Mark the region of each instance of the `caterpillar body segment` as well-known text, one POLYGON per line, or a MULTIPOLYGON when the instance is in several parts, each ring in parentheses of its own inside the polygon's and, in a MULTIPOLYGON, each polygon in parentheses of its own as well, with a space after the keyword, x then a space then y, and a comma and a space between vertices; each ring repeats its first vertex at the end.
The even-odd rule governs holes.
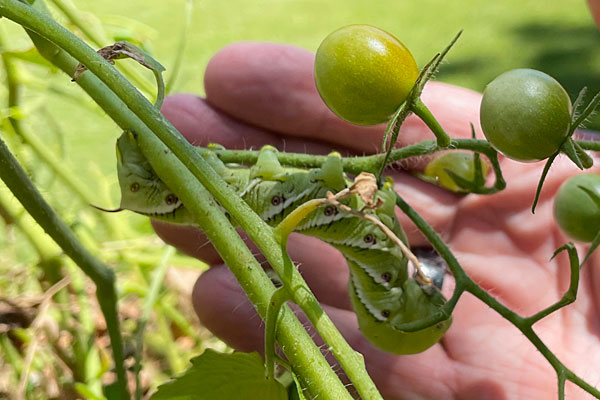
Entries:
MULTIPOLYGON (((398 354, 419 353, 436 343, 451 324, 451 318, 428 328, 414 332, 402 332, 394 327, 432 316, 446 301, 435 287, 422 287, 408 274, 408 260, 398 246, 374 223, 326 203, 307 214, 295 227, 296 232, 318 238, 339 250, 345 258, 350 269, 349 292, 361 330, 372 343, 386 351, 398 354)), ((209 149, 203 149, 203 156, 211 167, 224 179, 261 218, 274 228, 294 210, 312 199, 325 198, 328 192, 337 193, 353 184, 343 171, 340 154, 331 153, 321 168, 309 169, 282 167, 277 158, 277 150, 270 146, 261 148, 256 164, 252 166, 226 165, 209 149)), ((132 134, 124 133, 117 141, 119 182, 122 193, 121 207, 164 221, 182 224, 193 224, 191 216, 185 207, 156 175, 141 153, 132 134)), ((375 217, 390 229, 401 240, 406 243, 406 236, 395 215, 395 194, 391 183, 387 181, 375 194, 373 199, 380 207, 370 208, 357 194, 339 200, 342 204, 375 217)))

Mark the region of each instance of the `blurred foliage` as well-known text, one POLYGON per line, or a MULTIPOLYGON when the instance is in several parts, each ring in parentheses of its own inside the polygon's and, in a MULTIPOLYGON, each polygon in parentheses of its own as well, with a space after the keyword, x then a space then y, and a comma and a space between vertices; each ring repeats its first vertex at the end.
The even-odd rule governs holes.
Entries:
MULTIPOLYGON (((314 50, 328 33, 348 23, 373 24, 394 34, 408 46, 421 66, 461 28, 465 32, 436 79, 481 91, 490 80, 506 70, 525 67, 539 69, 557 78, 573 98, 584 85, 593 92, 600 90, 600 37, 583 0, 510 0, 499 2, 480 0, 363 1, 359 0, 257 0, 203 1, 181 0, 161 1, 73 0, 81 26, 76 26, 57 5, 71 5, 70 1, 48 1, 56 18, 75 32, 94 36, 105 44, 127 39, 153 54, 167 69, 167 79, 179 60, 182 65, 171 91, 202 93, 203 71, 210 57, 222 47, 237 41, 276 41, 314 50), (192 4, 184 52, 177 58, 188 4, 192 4)), ((0 43, 3 65, 0 71, 2 138, 9 143, 49 201, 71 225, 84 243, 117 271, 126 339, 133 355, 136 331, 154 267, 158 265, 164 252, 147 219, 130 213, 104 215, 88 206, 90 197, 96 205, 108 208, 116 206, 119 198, 115 167, 114 142, 120 133, 117 127, 71 82, 32 51, 29 39, 16 24, 0 19, 0 43), (61 170, 75 179, 87 198, 74 194, 73 187, 58 175, 61 170), (58 162, 53 166, 41 160, 40 153, 51 154, 58 162)), ((112 379, 106 353, 108 342, 101 318, 92 299, 93 289, 71 262, 60 255, 59 250, 30 219, 0 183, 0 398, 13 395, 24 370, 28 370, 22 388, 28 398, 102 398, 101 387, 112 379), (29 328, 42 308, 45 293, 64 276, 70 276, 68 288, 54 295, 54 305, 42 314, 44 322, 29 328), (27 368, 27 350, 34 341, 38 350, 27 368)), ((141 383, 147 391, 185 367, 189 358, 207 346, 220 346, 196 322, 189 299, 189 284, 205 265, 176 254, 170 258, 166 286, 160 292, 149 323, 141 383)), ((139 71, 140 83, 152 89, 150 73, 139 71)), ((600 130, 599 116, 587 123, 589 128, 600 130)))

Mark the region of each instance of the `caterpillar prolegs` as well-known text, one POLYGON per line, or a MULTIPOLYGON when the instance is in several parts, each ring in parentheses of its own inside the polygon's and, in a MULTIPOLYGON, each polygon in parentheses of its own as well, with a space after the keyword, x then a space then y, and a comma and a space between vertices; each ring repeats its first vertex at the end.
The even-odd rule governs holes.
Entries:
MULTIPOLYGON (((386 351, 398 354, 407 354, 421 352, 436 343, 450 326, 450 319, 416 332, 403 332, 394 327, 428 317, 436 313, 446 300, 434 286, 422 287, 408 274, 408 260, 399 247, 373 223, 326 203, 310 213, 296 227, 294 231, 318 238, 339 250, 346 259, 350 272, 349 293, 362 333, 376 346, 386 351)), ((204 150, 203 155, 211 166, 264 221, 275 227, 297 207, 312 199, 325 197, 328 192, 337 193, 352 184, 343 171, 340 156, 332 152, 321 168, 311 169, 281 167, 273 147, 267 146, 260 151, 256 164, 252 166, 225 165, 212 150, 204 150)), ((178 224, 193 224, 190 214, 181 202, 156 175, 138 147, 133 133, 124 133, 117 142, 118 176, 122 196, 120 209, 127 209, 157 219, 178 224)), ((381 206, 365 210, 394 232, 406 244, 406 236, 395 215, 395 195, 391 182, 386 182, 373 197, 381 206)), ((340 201, 353 209, 358 210, 365 208, 365 202, 356 194, 340 201)))

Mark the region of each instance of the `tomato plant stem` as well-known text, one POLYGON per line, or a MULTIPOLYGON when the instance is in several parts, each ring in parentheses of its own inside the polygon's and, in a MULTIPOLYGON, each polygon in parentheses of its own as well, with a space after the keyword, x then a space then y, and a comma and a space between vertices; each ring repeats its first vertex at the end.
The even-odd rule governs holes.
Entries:
POLYGON ((425 105, 418 97, 414 102, 411 107, 412 111, 428 126, 437 138, 437 145, 440 147, 447 147, 450 143, 451 140, 449 136, 444 130, 428 108, 425 105))
MULTIPOLYGON (((497 152, 485 140, 467 139, 452 139, 450 145, 454 149, 462 149, 477 152, 485 155, 490 160, 496 179, 492 187, 482 189, 476 193, 490 194, 504 189, 506 185, 500 166, 497 152)), ((382 164, 386 158, 386 154, 377 154, 368 156, 345 157, 341 159, 344 171, 356 175, 362 172, 369 172, 375 174, 379 171, 382 164)), ((427 140, 401 148, 392 150, 385 164, 390 164, 411 157, 433 154, 443 149, 437 146, 435 141, 427 140)), ((276 156, 282 165, 303 168, 320 168, 328 157, 297 153, 276 152, 276 156)), ((252 165, 256 162, 259 152, 250 150, 222 150, 212 149, 224 163, 236 163, 252 165)), ((206 148, 195 148, 199 153, 205 152, 206 148)))
POLYGON ((556 251, 555 255, 562 251, 568 251, 571 271, 571 281, 568 289, 560 300, 543 310, 527 318, 521 316, 505 306, 474 282, 461 267, 449 249, 443 242, 439 236, 398 194, 395 202, 403 212, 411 219, 440 255, 446 262, 456 281, 456 285, 453 296, 440 311, 440 315, 424 320, 414 322, 400 328, 407 330, 418 330, 434 324, 446 318, 446 312, 451 313, 459 298, 465 291, 470 293, 479 299, 519 329, 546 359, 557 373, 559 387, 563 392, 559 392, 559 398, 564 398, 564 378, 569 380, 597 398, 600 398, 600 390, 590 385, 567 368, 545 344, 535 332, 532 327, 536 322, 569 304, 575 300, 579 281, 579 262, 576 250, 572 243, 568 243, 556 251), (446 310, 447 305, 450 309, 446 310))

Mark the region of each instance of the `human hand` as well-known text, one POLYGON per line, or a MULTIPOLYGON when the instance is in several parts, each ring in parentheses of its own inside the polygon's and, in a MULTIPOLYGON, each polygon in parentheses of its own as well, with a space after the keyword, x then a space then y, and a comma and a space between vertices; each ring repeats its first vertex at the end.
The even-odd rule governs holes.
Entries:
MULTIPOLYGON (((318 240, 292 234, 288 247, 291 258, 301 264, 300 270, 326 311, 352 346, 364 356, 368 371, 386 399, 426 398, 435 399, 549 399, 557 397, 556 375, 548 363, 516 328, 471 295, 464 295, 456 307, 453 324, 440 343, 419 355, 401 356, 386 353, 369 344, 360 333, 347 293, 348 272, 345 261, 339 253, 318 240)), ((552 218, 552 197, 563 180, 579 171, 567 159, 557 160, 546 181, 534 216, 530 210, 543 163, 522 164, 504 158, 501 163, 508 185, 504 191, 490 196, 469 195, 459 196, 414 178, 409 172, 423 169, 425 159, 400 165, 405 171, 391 171, 396 189, 441 235, 471 278, 507 306, 523 315, 531 315, 558 300, 569 285, 569 264, 565 253, 549 261, 555 250, 568 240, 561 234, 552 218)), ((163 107, 164 114, 195 145, 217 142, 229 148, 259 148, 266 143, 290 151, 326 153, 334 149, 356 154, 376 152, 380 144, 385 126, 361 127, 348 124, 333 115, 324 105, 317 94, 312 76, 313 54, 288 46, 259 43, 243 43, 226 47, 212 59, 205 74, 206 100, 189 94, 169 97, 163 107)), ((262 323, 235 279, 203 236, 192 228, 156 223, 155 228, 162 238, 183 250, 208 262, 213 267, 201 276, 196 285, 193 302, 202 323, 234 348, 246 351, 263 349, 262 323)), ((536 331, 562 361, 588 382, 600 381, 600 259, 594 256, 583 269, 577 301, 536 324, 536 331)), ((480 95, 468 90, 432 82, 423 93, 423 100, 452 137, 470 137, 470 122, 477 124, 480 95)), ((403 126, 399 144, 403 145, 434 137, 418 119, 410 117, 403 126)), ((405 216, 398 214, 412 246, 427 245, 423 236, 405 216)), ((569 399, 590 397, 568 384, 569 399)))

